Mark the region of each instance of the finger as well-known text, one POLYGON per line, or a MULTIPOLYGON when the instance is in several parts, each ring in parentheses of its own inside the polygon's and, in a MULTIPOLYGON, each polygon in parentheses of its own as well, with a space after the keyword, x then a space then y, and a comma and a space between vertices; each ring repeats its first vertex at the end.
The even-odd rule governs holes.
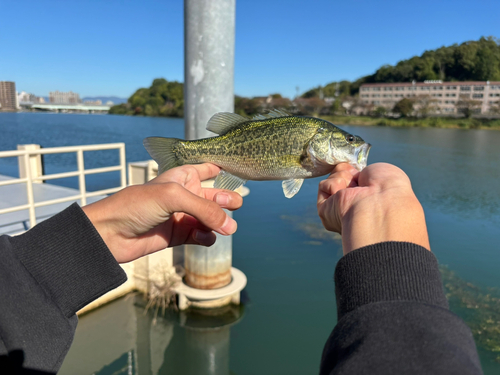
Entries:
POLYGON ((205 227, 205 226, 198 222, 200 228, 187 225, 185 219, 180 219, 182 220, 174 224, 174 227, 172 232, 172 236, 169 240, 168 246, 171 247, 177 246, 185 244, 193 244, 205 246, 210 246, 214 244, 216 240, 216 235, 209 229, 205 227))
POLYGON ((322 203, 342 189, 346 189, 348 185, 345 179, 341 177, 332 177, 334 178, 329 178, 320 182, 318 192, 317 204, 318 208, 322 203))
POLYGON ((352 170, 346 170, 337 172, 330 176, 325 180, 322 181, 319 186, 319 189, 328 194, 331 195, 335 194, 337 191, 348 187, 352 187, 357 186, 357 176, 359 173, 353 175, 352 170), (339 180, 343 180, 345 182, 339 184, 339 180))
POLYGON ((192 193, 178 184, 169 184, 168 194, 163 194, 164 209, 168 212, 184 212, 194 217, 207 227, 219 233, 226 235, 234 233, 237 228, 236 222, 226 214, 222 208, 216 203, 198 196, 192 193))
POLYGON ((191 165, 188 167, 194 168, 196 171, 199 177, 200 181, 203 181, 216 177, 219 173, 221 169, 217 166, 213 164, 209 163, 205 163, 201 164, 191 165))
POLYGON ((202 189, 202 196, 209 200, 216 202, 220 207, 230 210, 235 210, 241 207, 243 203, 243 199, 241 195, 233 191, 228 190, 209 188, 211 189, 202 189))
POLYGON ((325 201, 320 205, 318 205, 318 214, 320 218, 325 229, 339 233, 341 233, 341 223, 337 208, 336 206, 334 197, 331 197, 325 201))
POLYGON ((169 245, 170 247, 186 244, 192 244, 206 246, 211 246, 215 243, 216 239, 215 233, 210 230, 206 230, 179 225, 175 229, 174 235, 169 245))
POLYGON ((190 165, 185 165, 171 169, 163 173, 154 179, 149 182, 152 183, 157 183, 174 182, 178 183, 183 186, 192 179, 193 176, 195 176, 201 181, 207 180, 216 177, 220 171, 219 167, 213 164, 207 163, 202 164, 190 165))
POLYGON ((348 163, 342 163, 335 165, 335 166, 331 174, 329 175, 332 175, 338 172, 354 170, 354 171, 358 171, 357 170, 355 167, 348 163))

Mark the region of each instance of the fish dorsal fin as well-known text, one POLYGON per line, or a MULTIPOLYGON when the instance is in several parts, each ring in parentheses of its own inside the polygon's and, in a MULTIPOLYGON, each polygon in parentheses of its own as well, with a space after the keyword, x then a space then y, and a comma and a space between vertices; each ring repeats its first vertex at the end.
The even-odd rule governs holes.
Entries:
POLYGON ((286 180, 282 181, 282 185, 284 194, 286 198, 291 198, 298 193, 303 183, 304 179, 288 179, 290 180, 286 180))
POLYGON ((252 120, 263 120, 271 118, 276 118, 283 117, 292 116, 291 114, 283 110, 275 109, 272 110, 265 114, 259 114, 253 117, 252 120))
POLYGON ((234 113, 224 112, 220 112, 212 116, 207 125, 206 129, 217 134, 222 135, 226 133, 233 128, 242 123, 250 121, 249 119, 234 113))
POLYGON ((217 176, 214 183, 214 188, 221 189, 235 190, 247 182, 247 180, 243 179, 223 170, 221 170, 217 176))

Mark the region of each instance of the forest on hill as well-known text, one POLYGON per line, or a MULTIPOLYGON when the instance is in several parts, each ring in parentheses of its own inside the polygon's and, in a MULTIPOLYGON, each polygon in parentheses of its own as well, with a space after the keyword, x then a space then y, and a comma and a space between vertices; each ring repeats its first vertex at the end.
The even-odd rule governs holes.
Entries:
POLYGON ((325 97, 356 95, 359 91, 360 85, 364 83, 381 83, 410 82, 414 80, 420 82, 427 80, 458 81, 500 81, 500 39, 491 36, 486 38, 482 37, 477 41, 471 41, 427 51, 420 56, 416 56, 399 62, 395 65, 385 65, 379 68, 375 73, 360 78, 353 82, 348 81, 332 82, 322 87, 316 87, 304 93, 302 97, 306 98, 317 97, 321 94, 325 97))
MULTIPOLYGON (((452 81, 500 81, 500 40, 493 37, 482 38, 477 41, 471 41, 427 51, 420 56, 415 56, 409 59, 400 61, 394 66, 386 65, 379 68, 375 73, 360 78, 353 82, 348 81, 332 82, 324 86, 320 86, 310 89, 292 102, 278 94, 253 98, 235 97, 235 112, 246 115, 251 115, 269 107, 286 108, 292 106, 298 114, 320 113, 319 107, 324 107, 324 103, 315 103, 323 98, 354 96, 358 94, 360 85, 364 83, 385 83, 433 80, 452 81)), ((139 88, 125 103, 111 107, 109 114, 116 114, 179 117, 183 117, 184 108, 183 83, 159 78, 154 80, 149 88, 139 88)), ((328 112, 335 112, 335 108, 328 108, 328 112)))

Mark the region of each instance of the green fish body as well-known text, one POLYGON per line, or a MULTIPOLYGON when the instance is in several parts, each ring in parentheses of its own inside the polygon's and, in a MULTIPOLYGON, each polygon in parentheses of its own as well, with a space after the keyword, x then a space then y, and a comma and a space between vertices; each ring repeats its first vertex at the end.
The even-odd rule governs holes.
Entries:
POLYGON ((159 164, 159 174, 174 167, 186 164, 212 163, 223 169, 215 181, 214 187, 233 190, 244 184, 248 180, 283 180, 283 188, 286 197, 291 198, 299 191, 304 179, 329 174, 337 163, 346 162, 353 164, 360 170, 365 167, 370 146, 359 137, 351 135, 327 121, 311 117, 292 116, 283 111, 273 110, 269 114, 256 116, 251 119, 231 113, 217 113, 210 120, 206 128, 219 136, 190 141, 171 138, 151 137, 144 139, 144 145, 151 156, 159 164))

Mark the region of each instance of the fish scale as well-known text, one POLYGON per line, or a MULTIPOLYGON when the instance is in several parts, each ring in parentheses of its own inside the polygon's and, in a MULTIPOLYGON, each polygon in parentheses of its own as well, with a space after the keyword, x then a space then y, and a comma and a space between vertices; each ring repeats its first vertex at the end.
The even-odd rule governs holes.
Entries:
POLYGON ((252 119, 229 113, 219 113, 213 116, 206 127, 220 136, 195 140, 184 140, 169 138, 152 137, 144 139, 144 144, 149 153, 159 163, 159 173, 179 165, 209 162, 217 165, 224 171, 216 178, 215 187, 222 188, 235 189, 249 180, 283 180, 284 196, 291 197, 299 191, 304 178, 316 177, 330 173, 334 166, 341 162, 348 162, 360 169, 366 166, 366 160, 370 146, 359 137, 351 135, 327 121, 312 117, 293 116, 283 111, 275 110, 266 115, 259 115, 252 119))
POLYGON ((304 144, 315 135, 321 123, 312 118, 308 127, 304 125, 304 118, 294 117, 283 117, 274 119, 249 122, 243 124, 239 127, 221 136, 192 141, 183 141, 174 151, 179 160, 184 164, 193 164, 207 162, 211 162, 232 173, 236 173, 247 179, 254 180, 268 180, 272 179, 279 180, 296 176, 298 171, 305 177, 313 174, 300 165, 300 157, 304 152, 304 144))

